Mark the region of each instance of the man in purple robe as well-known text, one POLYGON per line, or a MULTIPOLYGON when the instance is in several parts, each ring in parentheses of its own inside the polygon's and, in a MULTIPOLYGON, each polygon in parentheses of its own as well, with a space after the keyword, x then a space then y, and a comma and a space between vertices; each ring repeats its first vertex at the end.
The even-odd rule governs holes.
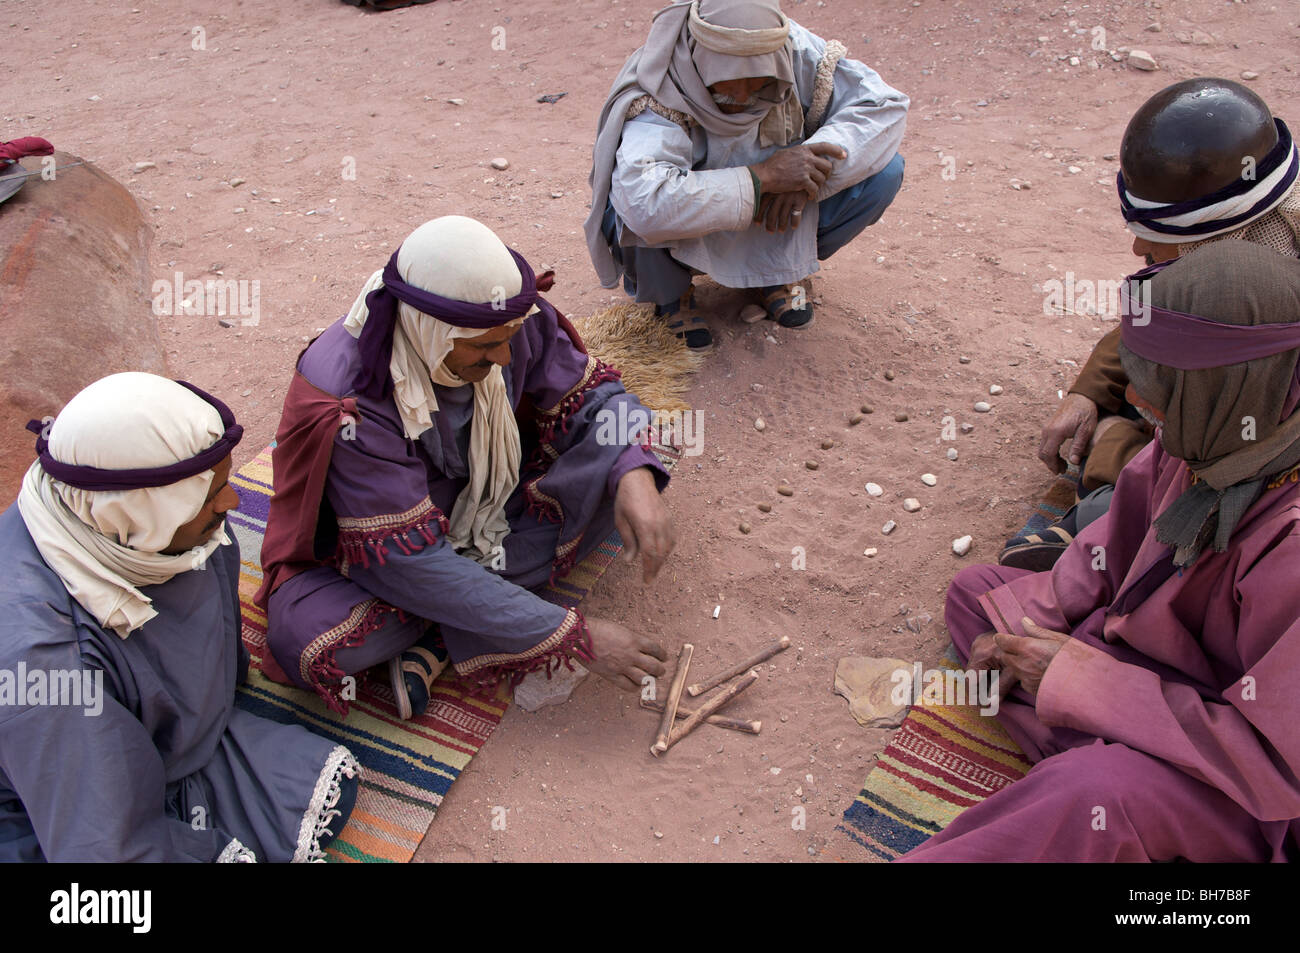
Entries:
POLYGON ((224 862, 318 860, 350 814, 357 792, 358 764, 347 749, 296 725, 281 725, 234 707, 235 687, 245 677, 249 659, 241 638, 238 545, 225 533, 225 514, 239 502, 227 479, 242 430, 223 403, 189 385, 141 373, 123 373, 98 380, 73 398, 55 420, 28 425, 42 434, 16 503, 0 515, 0 550, 5 558, 6 584, 0 596, 0 861, 100 862, 157 861, 224 862))
POLYGON ((1300 262, 1249 243, 1228 240, 1138 272, 1125 294, 1121 355, 1130 383, 1129 398, 1159 429, 1154 440, 1121 473, 1109 511, 1077 536, 1050 572, 1034 573, 1002 566, 975 566, 958 573, 948 593, 947 622, 956 649, 970 669, 997 669, 1004 688, 1015 684, 997 716, 1035 765, 1025 777, 962 813, 950 826, 904 857, 909 861, 1268 861, 1300 859, 1300 701, 1300 609, 1294 597, 1300 537, 1300 262))
POLYGON ((538 292, 550 288, 550 273, 536 279, 527 262, 478 221, 448 215, 420 226, 366 285, 347 316, 324 331, 302 354, 286 399, 273 458, 275 484, 263 551, 265 581, 256 599, 268 610, 268 645, 286 680, 319 693, 334 710, 347 711, 349 678, 385 662, 400 716, 407 718, 426 707, 432 681, 446 665, 489 682, 579 662, 628 690, 664 673, 659 643, 615 623, 552 604, 530 590, 566 572, 617 527, 630 557, 643 556, 643 580, 652 581, 674 545, 671 522, 659 496, 669 477, 645 438, 651 414, 620 385, 618 372, 586 353, 574 328, 538 292), (621 434, 609 421, 630 421, 621 434))

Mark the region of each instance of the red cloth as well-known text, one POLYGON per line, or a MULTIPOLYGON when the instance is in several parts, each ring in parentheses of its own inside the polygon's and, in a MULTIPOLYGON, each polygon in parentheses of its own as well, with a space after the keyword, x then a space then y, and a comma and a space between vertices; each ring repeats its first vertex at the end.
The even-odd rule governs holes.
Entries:
POLYGON ((29 156, 47 156, 53 154, 54 149, 51 143, 41 137, 22 137, 8 142, 0 143, 0 160, 14 161, 29 156))
POLYGON ((284 582, 300 572, 319 565, 314 546, 320 507, 330 463, 335 434, 350 421, 359 425, 360 415, 354 398, 340 398, 316 388, 299 373, 295 373, 287 394, 272 456, 274 491, 261 553, 264 581, 253 600, 260 608, 267 609, 270 595, 284 582))

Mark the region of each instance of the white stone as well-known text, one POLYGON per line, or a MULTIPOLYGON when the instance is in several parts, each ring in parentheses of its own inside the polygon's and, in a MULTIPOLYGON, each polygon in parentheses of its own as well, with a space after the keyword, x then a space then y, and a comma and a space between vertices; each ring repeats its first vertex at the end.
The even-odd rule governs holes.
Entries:
POLYGON ((720 605, 715 605, 715 609, 714 609, 712 614, 712 618, 718 619, 720 615, 720 609, 721 609, 720 605))
POLYGON ((946 453, 947 459, 951 461, 956 461, 958 458, 958 450, 955 448, 949 448, 946 453))
POLYGON ((1157 63, 1153 56, 1146 51, 1138 49, 1129 50, 1127 62, 1132 66, 1140 70, 1147 71, 1153 71, 1159 68, 1157 63))
POLYGON ((878 497, 883 494, 883 488, 877 484, 872 482, 870 482, 865 485, 865 489, 869 496, 878 497))
POLYGON ((921 474, 921 482, 928 486, 932 487, 937 484, 937 479, 935 475, 930 473, 921 474))
POLYGON ((1003 392, 1003 386, 996 384, 994 384, 989 386, 989 394, 995 396, 1001 395, 1003 392))
POLYGON ((766 425, 763 419, 760 417, 755 419, 753 424, 755 431, 762 432, 766 429, 766 425))
POLYGON ((919 511, 921 508, 921 503, 916 498, 908 498, 903 501, 903 507, 905 511, 909 513, 919 511))
POLYGON ((889 520, 882 526, 881 531, 883 535, 888 535, 896 529, 897 524, 894 520, 889 520))
POLYGON ((1240 73, 1242 80, 1254 80, 1260 76, 1257 72, 1249 70, 1245 70, 1240 73))
POLYGON ((574 662, 574 670, 570 671, 562 664, 548 679, 545 673, 539 671, 528 673, 516 688, 514 694, 514 702, 525 711, 532 712, 548 706, 561 704, 567 701, 574 690, 590 673, 580 663, 574 662))
POLYGON ((967 554, 972 546, 973 540, 972 536, 965 535, 954 540, 952 544, 952 549, 955 554, 959 556, 963 556, 967 554))
POLYGON ((491 160, 490 165, 494 170, 503 171, 508 169, 510 164, 506 158, 502 157, 496 157, 491 160))
POLYGON ((964 364, 968 364, 972 361, 968 356, 962 355, 959 358, 959 363, 964 364))
POLYGON ((969 434, 973 432, 975 428, 973 424, 967 422, 963 422, 960 426, 960 431, 964 434, 969 434))
POLYGON ((834 679, 834 691, 849 701, 850 712, 858 723, 865 727, 888 728, 898 727, 903 721, 910 706, 912 663, 902 659, 890 658, 852 657, 840 658, 836 664, 834 679), (908 690, 902 702, 896 702, 899 672, 906 673, 908 690))
POLYGON ((149 170, 157 168, 156 163, 149 161, 142 161, 136 163, 133 167, 133 172, 137 174, 149 170))
POLYGON ((864 556, 869 558, 873 558, 877 555, 878 549, 874 547, 870 547, 864 550, 864 556))
POLYGON ((993 408, 989 403, 982 401, 974 403, 974 410, 978 413, 987 413, 993 408))

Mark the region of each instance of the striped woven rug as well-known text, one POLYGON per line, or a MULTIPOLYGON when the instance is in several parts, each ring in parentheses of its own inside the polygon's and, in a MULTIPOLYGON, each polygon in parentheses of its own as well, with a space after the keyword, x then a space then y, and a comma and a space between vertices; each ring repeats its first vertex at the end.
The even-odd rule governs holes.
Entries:
MULTIPOLYGON (((251 656, 249 676, 235 700, 241 708, 282 723, 298 723, 350 749, 364 768, 357 801, 348 824, 327 850, 329 860, 337 862, 406 862, 411 859, 450 787, 499 724, 511 701, 505 685, 488 695, 448 668, 434 685, 428 711, 417 719, 401 722, 386 678, 362 681, 346 720, 331 712, 315 694, 269 680, 260 670, 266 650, 266 615, 251 601, 262 580, 260 553, 272 487, 271 446, 265 449, 230 478, 241 500, 239 511, 228 515, 241 549, 240 599, 243 616, 243 637, 251 656)), ((597 581, 623 548, 615 532, 575 567, 565 579, 541 594, 556 604, 575 606, 597 581)), ((671 450, 654 448, 669 469, 678 458, 671 450)))
POLYGON ((1024 776, 1032 765, 994 717, 980 716, 978 706, 914 705, 875 764, 836 830, 867 851, 870 860, 889 861, 907 852, 950 824, 962 811, 1024 776))

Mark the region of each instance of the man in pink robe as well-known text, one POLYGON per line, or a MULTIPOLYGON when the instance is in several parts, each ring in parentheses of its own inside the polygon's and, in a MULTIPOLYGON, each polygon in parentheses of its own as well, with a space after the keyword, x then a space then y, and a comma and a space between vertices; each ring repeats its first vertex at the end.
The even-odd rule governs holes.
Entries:
POLYGON ((973 566, 958 574, 948 593, 947 622, 954 644, 968 667, 999 669, 1003 690, 1014 684, 997 717, 1035 765, 1025 777, 961 814, 950 826, 904 857, 908 861, 1276 861, 1300 858, 1300 600, 1300 413, 1300 375, 1300 263, 1241 242, 1225 241, 1139 273, 1130 288, 1137 305, 1125 312, 1121 353, 1132 384, 1128 398, 1160 425, 1159 436, 1122 471, 1109 512, 1079 534, 1050 572, 1035 573, 999 566, 973 566))

